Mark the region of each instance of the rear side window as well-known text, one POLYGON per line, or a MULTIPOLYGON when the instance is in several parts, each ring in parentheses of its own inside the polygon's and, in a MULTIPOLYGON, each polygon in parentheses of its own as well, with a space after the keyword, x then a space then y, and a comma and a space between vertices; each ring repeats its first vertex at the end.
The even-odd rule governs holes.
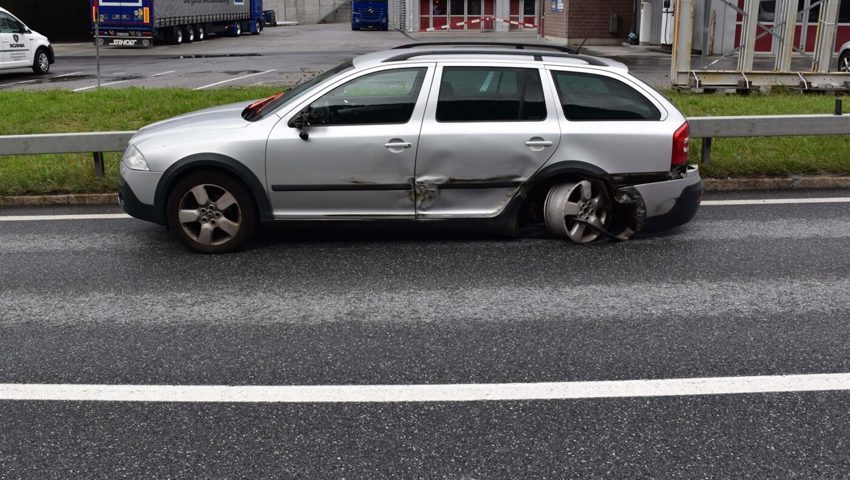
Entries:
POLYGON ((621 81, 605 76, 574 72, 552 71, 562 107, 566 118, 571 121, 617 121, 640 120, 660 120, 661 112, 642 94, 621 81))
POLYGON ((436 116, 437 122, 494 122, 539 121, 545 120, 547 115, 539 70, 520 68, 468 67, 444 67, 441 81, 436 116))

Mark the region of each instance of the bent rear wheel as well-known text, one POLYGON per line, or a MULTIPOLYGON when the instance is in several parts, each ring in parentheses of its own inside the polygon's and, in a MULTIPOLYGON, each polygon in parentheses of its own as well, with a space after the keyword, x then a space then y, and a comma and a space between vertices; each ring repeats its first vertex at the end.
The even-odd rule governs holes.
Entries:
POLYGON ((201 172, 189 176, 179 181, 170 193, 167 205, 167 217, 170 229, 180 241, 193 250, 204 253, 221 253, 233 251, 244 245, 253 235, 256 225, 256 217, 253 199, 243 185, 229 176, 216 172, 201 172))
POLYGON ((580 244, 590 243, 598 239, 599 235, 598 229, 606 229, 610 223, 612 215, 611 201, 607 189, 600 181, 581 180, 576 182, 553 185, 548 193, 544 205, 544 219, 547 227, 554 235, 569 239, 575 243, 580 244))

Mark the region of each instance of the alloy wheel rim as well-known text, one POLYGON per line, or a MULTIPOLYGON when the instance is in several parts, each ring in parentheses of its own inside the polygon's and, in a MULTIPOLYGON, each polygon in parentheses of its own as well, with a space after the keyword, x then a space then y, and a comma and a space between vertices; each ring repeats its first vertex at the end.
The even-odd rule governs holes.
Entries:
POLYGON ((220 186, 212 184, 202 184, 194 187, 184 194, 179 203, 178 220, 184 232, 193 240, 204 246, 220 246, 232 240, 240 230, 242 222, 241 208, 232 193, 220 186))
POLYGON ((583 180, 577 183, 562 185, 551 190, 545 202, 545 220, 549 228, 555 233, 568 238, 576 243, 588 243, 596 240, 600 235, 596 229, 604 229, 608 223, 610 203, 604 188, 594 185, 591 181, 583 180))

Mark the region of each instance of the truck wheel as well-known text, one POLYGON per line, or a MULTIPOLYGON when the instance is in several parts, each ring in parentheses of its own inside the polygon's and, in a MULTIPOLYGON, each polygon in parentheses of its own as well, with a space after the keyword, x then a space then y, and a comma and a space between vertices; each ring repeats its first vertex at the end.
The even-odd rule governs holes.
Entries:
POLYGON ((203 41, 205 38, 206 30, 203 24, 200 24, 196 26, 196 40, 199 41, 203 41))
POLYGON ((184 33, 182 28, 178 27, 174 27, 172 31, 172 42, 173 44, 178 45, 182 44, 184 40, 184 33))
POLYGON ((233 36, 237 36, 235 37, 241 36, 242 32, 242 26, 240 22, 238 22, 234 24, 233 29, 233 36))
POLYGON ((45 74, 49 72, 50 66, 49 57, 46 50, 43 48, 39 48, 36 52, 34 59, 32 68, 35 74, 45 74))
POLYGON ((195 39, 195 31, 194 26, 190 25, 189 24, 186 28, 186 35, 185 37, 186 43, 192 43, 195 39))

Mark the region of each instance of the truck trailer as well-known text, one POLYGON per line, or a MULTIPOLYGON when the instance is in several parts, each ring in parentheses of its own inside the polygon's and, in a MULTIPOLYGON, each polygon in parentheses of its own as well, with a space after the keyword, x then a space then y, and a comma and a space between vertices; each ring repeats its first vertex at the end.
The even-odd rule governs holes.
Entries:
POLYGON ((92 38, 101 45, 129 47, 149 47, 156 43, 178 44, 203 40, 212 34, 238 36, 246 33, 259 34, 264 26, 262 0, 90 0, 92 20, 92 38))

